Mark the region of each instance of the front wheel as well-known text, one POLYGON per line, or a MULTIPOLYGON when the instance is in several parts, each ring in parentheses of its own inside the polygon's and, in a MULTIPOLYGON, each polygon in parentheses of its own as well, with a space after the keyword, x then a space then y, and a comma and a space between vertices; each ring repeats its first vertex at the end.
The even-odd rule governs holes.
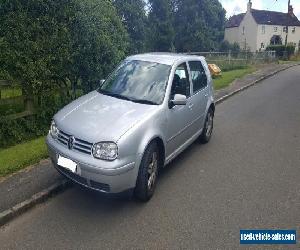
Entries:
POLYGON ((159 150, 157 144, 153 141, 147 148, 144 153, 139 170, 139 175, 138 173, 137 181, 134 193, 137 198, 142 201, 149 201, 153 195, 156 185, 157 178, 158 174, 159 162, 159 150))
POLYGON ((210 140, 212 135, 213 129, 213 123, 214 113, 212 109, 210 108, 207 114, 205 121, 204 127, 202 132, 199 138, 200 142, 204 144, 208 143, 210 140))

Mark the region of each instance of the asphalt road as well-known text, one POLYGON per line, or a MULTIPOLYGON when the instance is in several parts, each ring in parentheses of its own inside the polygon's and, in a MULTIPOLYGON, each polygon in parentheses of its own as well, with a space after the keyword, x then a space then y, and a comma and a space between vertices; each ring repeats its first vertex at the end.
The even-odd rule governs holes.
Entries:
MULTIPOLYGON (((163 171, 160 177, 155 195, 149 203, 145 204, 134 201, 107 198, 78 187, 74 187, 31 210, 0 229, 0 249, 170 249, 239 249, 239 229, 296 229, 300 232, 300 67, 298 66, 283 72, 229 99, 217 107, 214 136, 208 145, 194 144, 163 171)), ((297 246, 265 246, 266 249, 293 249, 299 247, 299 242, 297 246)))

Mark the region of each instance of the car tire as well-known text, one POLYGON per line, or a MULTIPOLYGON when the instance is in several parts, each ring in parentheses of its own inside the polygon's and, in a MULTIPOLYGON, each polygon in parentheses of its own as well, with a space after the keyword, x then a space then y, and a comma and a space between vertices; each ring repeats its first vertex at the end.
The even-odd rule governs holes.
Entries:
POLYGON ((138 175, 136 185, 134 192, 135 197, 139 200, 145 202, 149 201, 153 195, 153 194, 155 190, 158 173, 160 159, 159 158, 159 149, 157 143, 153 142, 146 148, 140 166, 138 175))
POLYGON ((203 130, 199 138, 199 141, 204 144, 208 143, 210 140, 212 135, 213 129, 213 127, 214 111, 210 108, 207 113, 204 125, 203 130))

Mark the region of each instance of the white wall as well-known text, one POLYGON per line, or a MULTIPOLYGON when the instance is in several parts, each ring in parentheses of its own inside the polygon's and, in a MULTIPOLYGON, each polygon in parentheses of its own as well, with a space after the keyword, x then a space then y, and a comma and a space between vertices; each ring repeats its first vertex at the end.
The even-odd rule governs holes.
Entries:
POLYGON ((224 39, 231 43, 237 42, 240 46, 241 49, 250 49, 250 51, 255 52, 257 49, 257 40, 256 33, 257 35, 258 26, 251 13, 247 12, 244 17, 239 27, 233 28, 226 28, 225 31, 225 37, 224 39), (243 35, 243 27, 245 27, 245 31, 243 35))
POLYGON ((295 33, 292 33, 292 30, 293 26, 291 27, 289 27, 288 39, 288 43, 293 42, 291 43, 296 43, 296 51, 297 49, 299 52, 300 47, 299 49, 300 35, 300 27, 295 27, 296 31, 295 29, 295 33))
POLYGON ((255 52, 257 49, 257 41, 255 33, 256 34, 257 34, 258 26, 255 20, 250 12, 247 12, 243 20, 240 25, 239 30, 239 43, 241 48, 244 49, 248 49, 252 52, 255 52), (243 34, 243 27, 245 27, 245 34, 243 34))
MULTIPOLYGON (((283 45, 285 43, 286 35, 286 34, 283 30, 285 26, 274 25, 262 25, 258 25, 257 36, 257 50, 262 49, 260 50, 265 50, 265 49, 270 43, 271 38, 275 35, 277 35, 281 36, 283 45), (264 26, 265 28, 265 32, 263 35, 262 28, 264 26), (264 48, 261 48, 261 43, 264 43, 264 48), (277 32, 273 29, 277 26, 277 32)), ((289 27, 288 39, 288 43, 293 42, 291 43, 296 43, 296 48, 298 51, 298 46, 300 39, 300 27, 295 27, 296 29, 295 33, 292 33, 292 28, 294 27, 289 27)))

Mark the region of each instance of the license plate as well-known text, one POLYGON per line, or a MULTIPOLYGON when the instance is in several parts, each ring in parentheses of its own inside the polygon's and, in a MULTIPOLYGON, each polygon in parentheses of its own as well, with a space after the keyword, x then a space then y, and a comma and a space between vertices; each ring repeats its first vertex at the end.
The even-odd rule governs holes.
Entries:
POLYGON ((74 173, 76 173, 77 165, 74 161, 71 160, 66 158, 59 155, 58 158, 58 160, 57 164, 62 167, 67 169, 74 173))

